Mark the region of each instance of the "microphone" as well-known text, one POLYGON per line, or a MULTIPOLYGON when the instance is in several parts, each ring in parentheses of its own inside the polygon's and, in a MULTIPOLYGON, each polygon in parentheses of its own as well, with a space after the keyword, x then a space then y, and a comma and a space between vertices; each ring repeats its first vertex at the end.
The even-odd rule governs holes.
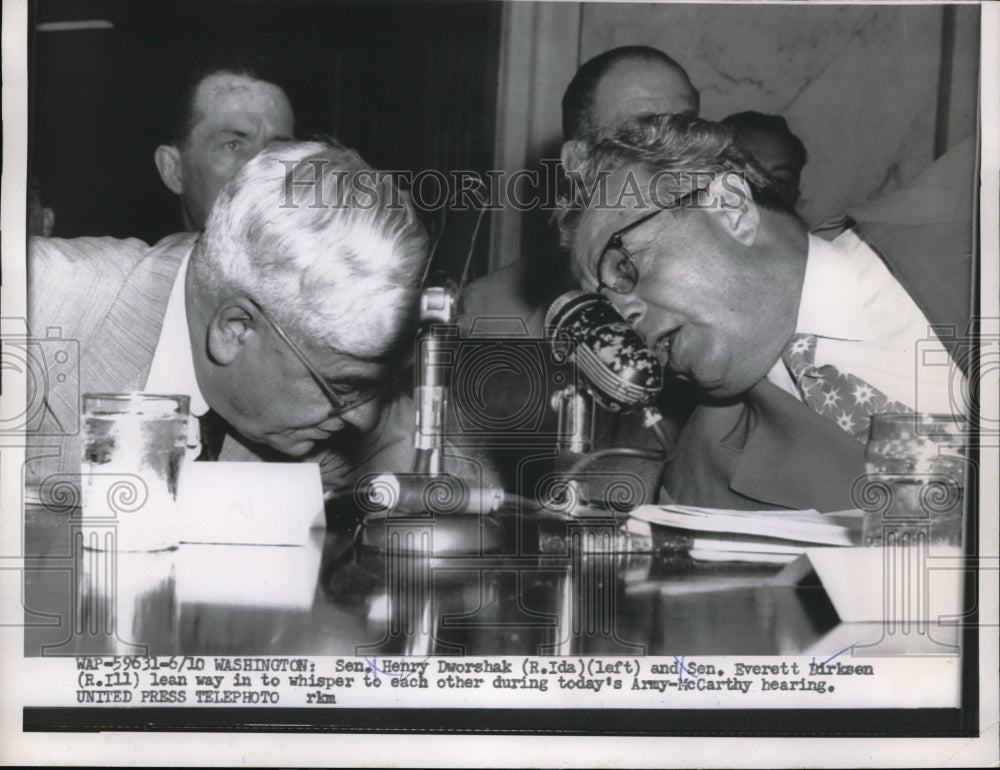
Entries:
POLYGON ((595 462, 608 457, 625 457, 660 462, 666 461, 672 453, 672 444, 660 424, 663 416, 652 402, 659 394, 663 385, 662 366, 637 333, 605 296, 596 293, 574 290, 559 296, 550 306, 546 314, 547 335, 553 344, 555 356, 564 360, 575 359, 577 372, 575 382, 555 395, 552 406, 558 410, 560 431, 557 447, 561 460, 557 460, 557 466, 569 464, 565 472, 569 502, 552 497, 550 503, 575 515, 579 501, 589 499, 589 480, 584 473, 595 462), (610 448, 593 451, 593 402, 614 413, 643 412, 643 426, 652 431, 662 448, 661 452, 629 447, 610 448))
POLYGON ((546 329, 557 350, 566 359, 573 355, 586 389, 600 405, 612 412, 634 412, 643 409, 659 394, 663 385, 662 366, 636 331, 630 326, 607 298, 600 294, 575 290, 561 295, 550 306, 546 315, 546 329))
POLYGON ((436 477, 444 472, 442 452, 448 402, 448 377, 453 353, 452 346, 458 335, 455 319, 458 293, 457 286, 444 276, 434 276, 422 293, 420 303, 421 328, 417 338, 419 347, 417 381, 414 391, 416 414, 414 445, 416 452, 414 471, 436 477))
POLYGON ((355 487, 355 504, 366 516, 358 530, 358 541, 362 548, 380 551, 393 550, 399 553, 453 556, 500 550, 506 541, 506 531, 493 515, 505 501, 504 490, 489 484, 466 480, 447 473, 444 467, 445 437, 450 380, 458 335, 455 323, 458 287, 444 276, 431 276, 421 294, 418 366, 414 396, 415 413, 413 469, 411 473, 383 473, 360 480, 355 487), (410 530, 406 536, 401 535, 400 527, 410 530))

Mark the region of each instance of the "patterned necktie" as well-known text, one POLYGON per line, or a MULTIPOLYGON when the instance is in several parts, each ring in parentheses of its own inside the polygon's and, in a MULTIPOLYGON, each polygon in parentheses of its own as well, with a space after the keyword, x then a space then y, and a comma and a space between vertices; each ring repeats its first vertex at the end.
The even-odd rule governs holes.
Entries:
POLYGON ((902 403, 890 399, 885 394, 859 378, 832 365, 818 366, 814 365, 817 340, 816 335, 794 334, 783 350, 782 358, 792 378, 804 401, 818 413, 830 420, 862 442, 867 440, 871 415, 881 413, 905 413, 913 410, 902 403))
POLYGON ((201 451, 194 461, 217 461, 226 435, 226 423, 214 410, 210 410, 198 418, 199 422, 201 438, 201 451))

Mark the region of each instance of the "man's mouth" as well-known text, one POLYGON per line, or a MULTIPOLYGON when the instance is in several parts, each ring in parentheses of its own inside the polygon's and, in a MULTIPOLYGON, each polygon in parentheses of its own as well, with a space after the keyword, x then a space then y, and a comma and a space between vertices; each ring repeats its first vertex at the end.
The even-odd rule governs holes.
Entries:
POLYGON ((332 431, 319 428, 309 427, 295 431, 296 438, 308 440, 319 441, 327 440, 339 431, 332 431))
POLYGON ((672 347, 677 333, 680 327, 675 328, 660 335, 655 341, 652 347, 652 351, 659 357, 664 365, 669 361, 672 347))
POLYGON ((690 380, 691 375, 687 365, 678 358, 680 351, 677 347, 679 343, 678 337, 682 327, 678 326, 660 335, 654 342, 651 349, 665 370, 672 376, 684 381, 690 380))

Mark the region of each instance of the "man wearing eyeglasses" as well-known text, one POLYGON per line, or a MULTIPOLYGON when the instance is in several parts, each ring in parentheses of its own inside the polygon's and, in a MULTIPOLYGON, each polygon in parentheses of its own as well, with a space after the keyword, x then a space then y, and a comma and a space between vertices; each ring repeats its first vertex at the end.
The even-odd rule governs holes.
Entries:
MULTIPOLYGON (((51 427, 79 424, 80 393, 138 391, 187 394, 191 397, 193 456, 222 460, 285 460, 301 458, 319 462, 326 489, 347 488, 361 470, 406 471, 412 462, 412 405, 394 389, 411 346, 416 302, 427 254, 427 237, 411 206, 385 178, 381 181, 355 152, 332 143, 276 141, 245 165, 219 195, 202 235, 170 240, 170 248, 114 239, 34 240, 29 255, 29 302, 32 331, 59 328, 64 338, 79 341, 79 388, 46 392, 45 419, 51 427), (134 265, 116 273, 114 265, 134 265)), ((29 483, 42 483, 49 474, 79 471, 80 435, 52 438, 33 437, 34 446, 55 445, 28 463, 29 483)))
POLYGON ((914 236, 906 227, 923 227, 928 219, 886 221, 883 226, 849 231, 832 244, 811 236, 760 166, 738 144, 730 128, 692 117, 663 115, 634 119, 592 144, 581 166, 583 184, 606 183, 606 191, 585 202, 593 189, 578 188, 559 214, 561 235, 572 252, 583 287, 606 294, 643 337, 669 373, 696 386, 703 400, 685 425, 665 477, 665 494, 678 503, 727 508, 755 509, 777 507, 834 510, 852 508, 851 484, 864 473, 865 432, 872 413, 909 411, 952 412, 965 384, 960 369, 947 364, 956 347, 929 328, 931 321, 964 331, 969 313, 972 167, 962 152, 941 161, 954 167, 957 192, 930 227, 914 236), (934 244, 930 254, 920 254, 920 241, 934 244))

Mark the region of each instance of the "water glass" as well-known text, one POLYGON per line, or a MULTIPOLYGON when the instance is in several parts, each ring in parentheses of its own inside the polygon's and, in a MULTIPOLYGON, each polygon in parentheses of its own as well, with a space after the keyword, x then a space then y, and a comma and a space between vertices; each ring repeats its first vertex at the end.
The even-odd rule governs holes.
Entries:
POLYGON ((968 432, 967 421, 960 415, 880 414, 873 416, 865 455, 867 475, 863 496, 865 512, 863 537, 865 545, 915 544, 922 539, 932 545, 962 546, 968 432))
POLYGON ((186 448, 186 435, 189 406, 189 396, 139 393, 84 394, 84 443, 82 467, 84 546, 93 550, 152 551, 176 548, 178 544, 176 507, 177 486, 186 448))

